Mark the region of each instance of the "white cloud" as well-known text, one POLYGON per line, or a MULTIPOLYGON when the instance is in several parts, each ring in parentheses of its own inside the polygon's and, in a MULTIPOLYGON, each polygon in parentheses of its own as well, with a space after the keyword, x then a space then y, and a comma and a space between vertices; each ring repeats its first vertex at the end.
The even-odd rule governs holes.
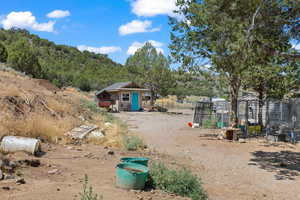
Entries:
POLYGON ((295 50, 300 50, 300 43, 296 44, 292 44, 292 48, 297 49, 295 50))
POLYGON ((138 16, 151 17, 158 15, 163 15, 176 16, 176 14, 172 11, 176 10, 176 0, 133 0, 133 1, 131 4, 132 8, 132 12, 138 16))
MULTIPOLYGON (((146 43, 147 42, 142 43, 138 42, 135 42, 128 48, 127 53, 128 55, 132 55, 139 49, 143 47, 146 43)), ((161 48, 163 45, 164 44, 157 41, 152 40, 148 40, 150 41, 146 41, 149 42, 155 47, 158 52, 163 53, 164 53, 163 49, 161 48)))
POLYGON ((151 32, 155 32, 160 30, 160 28, 152 28, 152 22, 148 20, 142 21, 138 20, 134 20, 126 24, 119 27, 119 34, 121 35, 125 35, 137 33, 151 32))
POLYGON ((37 31, 52 32, 54 32, 54 26, 55 22, 51 21, 44 23, 38 23, 36 20, 35 16, 33 16, 31 12, 27 11, 25 12, 12 12, 10 13, 5 17, 1 20, 1 24, 2 24, 4 29, 9 29, 14 27, 19 28, 30 28, 37 31))
POLYGON ((62 18, 70 16, 71 13, 67 10, 55 10, 47 14, 47 17, 50 18, 62 18))
POLYGON ((98 47, 94 47, 83 45, 79 45, 78 47, 77 45, 77 49, 81 51, 87 51, 92 52, 98 54, 108 54, 117 52, 121 51, 121 48, 116 46, 108 46, 98 47))

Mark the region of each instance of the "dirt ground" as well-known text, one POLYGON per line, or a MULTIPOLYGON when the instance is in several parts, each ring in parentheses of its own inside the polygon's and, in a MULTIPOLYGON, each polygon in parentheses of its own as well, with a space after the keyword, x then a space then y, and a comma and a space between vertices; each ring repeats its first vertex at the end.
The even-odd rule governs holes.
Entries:
POLYGON ((141 135, 149 146, 155 149, 159 152, 171 155, 176 157, 181 156, 187 157, 189 164, 199 167, 201 169, 199 174, 202 179, 210 200, 296 200, 300 199, 300 160, 299 145, 295 145, 279 143, 269 143, 262 139, 255 138, 242 143, 216 140, 217 130, 191 129, 186 124, 192 120, 192 112, 188 111, 181 115, 174 115, 159 113, 149 113, 145 112, 137 113, 127 113, 115 114, 128 123, 130 129, 141 135))
MULTIPOLYGON (((44 144, 43 148, 46 154, 39 158, 33 157, 23 153, 18 153, 8 156, 14 161, 29 159, 39 159, 42 165, 38 167, 27 166, 18 170, 21 175, 25 179, 26 183, 21 185, 17 185, 14 179, 0 181, 0 200, 7 200, 80 200, 79 193, 83 191, 84 175, 88 175, 89 181, 89 185, 93 186, 94 192, 103 196, 103 200, 142 200, 184 200, 185 198, 178 197, 156 190, 148 189, 145 191, 133 191, 121 189, 115 186, 115 167, 119 162, 121 157, 134 156, 144 156, 148 157, 152 160, 160 160, 170 165, 179 165, 174 163, 173 159, 168 156, 147 152, 149 153, 130 153, 117 150, 114 150, 114 155, 110 155, 106 152, 110 151, 102 147, 93 145, 71 146, 64 146, 44 144), (10 188, 8 191, 6 187, 10 188)), ((184 159, 178 162, 184 163, 184 159)))

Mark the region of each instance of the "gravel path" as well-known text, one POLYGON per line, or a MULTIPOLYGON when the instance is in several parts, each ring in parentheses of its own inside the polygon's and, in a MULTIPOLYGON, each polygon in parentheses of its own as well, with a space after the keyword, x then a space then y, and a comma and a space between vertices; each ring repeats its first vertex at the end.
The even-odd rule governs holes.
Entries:
POLYGON ((217 131, 211 130, 192 129, 187 127, 187 123, 192 120, 192 113, 188 112, 183 115, 173 115, 158 113, 149 113, 143 112, 139 113, 127 113, 115 114, 128 123, 130 128, 141 135, 149 146, 157 150, 162 153, 166 153, 175 156, 189 156, 193 165, 203 166, 204 168, 200 175, 204 183, 204 186, 211 200, 300 200, 300 161, 299 146, 295 146, 284 144, 280 144, 270 145, 262 140, 254 139, 242 144, 240 143, 216 140, 214 135, 217 131))

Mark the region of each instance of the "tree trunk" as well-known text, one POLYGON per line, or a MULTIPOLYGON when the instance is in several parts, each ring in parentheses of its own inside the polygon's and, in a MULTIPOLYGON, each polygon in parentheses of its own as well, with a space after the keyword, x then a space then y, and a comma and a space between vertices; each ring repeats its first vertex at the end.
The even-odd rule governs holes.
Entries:
POLYGON ((230 91, 231 109, 231 117, 230 115, 231 125, 233 127, 237 127, 238 125, 238 95, 240 87, 240 80, 238 78, 234 78, 231 80, 230 87, 230 91))
POLYGON ((262 128, 263 124, 263 122, 262 113, 263 115, 262 111, 264 104, 264 100, 263 102, 264 96, 262 92, 259 92, 259 102, 258 117, 258 126, 259 124, 262 128))
POLYGON ((153 106, 154 106, 155 97, 155 93, 153 89, 151 89, 150 94, 151 95, 150 98, 150 105, 153 106))

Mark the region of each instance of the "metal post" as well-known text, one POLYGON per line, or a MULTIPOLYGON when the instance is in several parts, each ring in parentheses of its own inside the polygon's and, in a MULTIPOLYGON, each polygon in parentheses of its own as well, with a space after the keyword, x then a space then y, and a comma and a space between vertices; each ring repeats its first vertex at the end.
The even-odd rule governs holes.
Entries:
POLYGON ((245 116, 245 137, 249 136, 248 135, 248 121, 249 115, 248 117, 249 112, 248 108, 249 109, 248 101, 246 101, 245 116))

